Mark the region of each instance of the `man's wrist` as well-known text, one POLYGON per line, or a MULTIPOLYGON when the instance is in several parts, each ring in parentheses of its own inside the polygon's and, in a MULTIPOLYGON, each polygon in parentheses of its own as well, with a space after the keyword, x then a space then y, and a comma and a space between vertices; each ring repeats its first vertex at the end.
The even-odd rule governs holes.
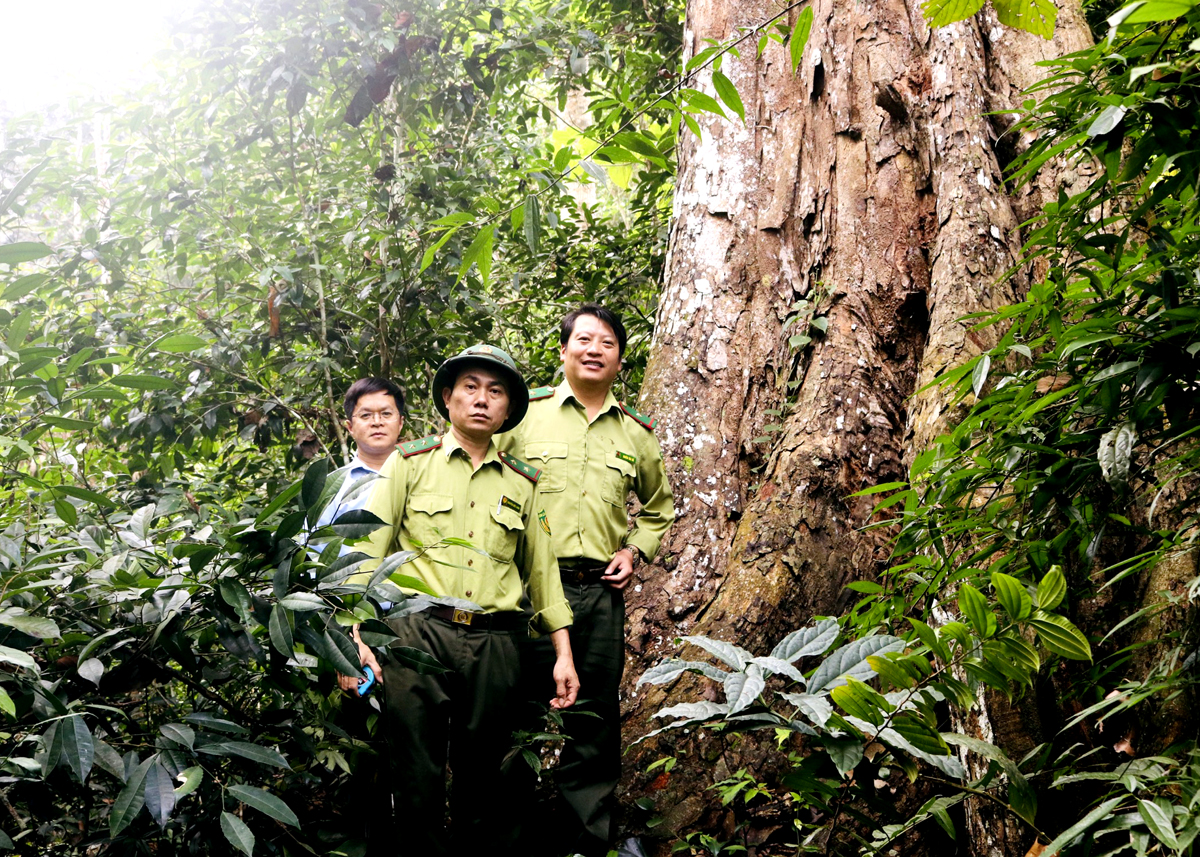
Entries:
POLYGON ((622 547, 622 550, 628 550, 631 556, 631 560, 635 562, 642 558, 641 550, 635 545, 631 544, 627 544, 622 547))

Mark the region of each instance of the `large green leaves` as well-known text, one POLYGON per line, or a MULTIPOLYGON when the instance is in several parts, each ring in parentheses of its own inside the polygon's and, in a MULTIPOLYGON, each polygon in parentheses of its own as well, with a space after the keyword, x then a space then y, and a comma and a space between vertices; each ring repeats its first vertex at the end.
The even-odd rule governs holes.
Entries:
POLYGON ((228 792, 234 798, 278 821, 299 828, 299 819, 285 802, 276 796, 262 789, 239 784, 229 787, 228 792))
POLYGON ((862 681, 874 675, 874 671, 867 659, 869 656, 904 650, 905 644, 903 640, 886 634, 854 641, 834 651, 824 660, 810 678, 808 692, 812 694, 831 690, 851 679, 862 681))
MULTIPOLYGON (((1053 38, 1057 9, 1051 0, 992 0, 997 17, 1003 24, 1039 35, 1046 39, 1053 38)), ((926 17, 933 26, 941 27, 967 18, 977 13, 984 6, 984 0, 925 0, 922 9, 926 17)))

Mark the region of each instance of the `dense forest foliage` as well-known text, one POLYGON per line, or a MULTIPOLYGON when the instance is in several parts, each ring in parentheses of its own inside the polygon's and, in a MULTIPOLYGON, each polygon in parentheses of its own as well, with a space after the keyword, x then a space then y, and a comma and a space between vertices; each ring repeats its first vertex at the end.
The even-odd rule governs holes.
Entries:
MULTIPOLYGON (((343 811, 371 787, 373 714, 338 693, 335 674, 357 662, 345 628, 362 621, 368 641, 387 644, 373 598, 343 583, 356 567, 338 548, 371 528, 353 519, 310 534, 348 452, 339 415, 341 391, 364 373, 395 376, 410 392, 408 437, 439 429, 425 390, 441 358, 481 339, 509 349, 537 384, 555 379, 557 315, 578 300, 599 300, 623 312, 632 334, 624 394, 633 398, 647 357, 670 220, 676 142, 701 111, 746 121, 738 89, 719 71, 723 50, 760 51, 773 38, 798 62, 810 17, 794 3, 760 29, 680 63, 682 4, 609 0, 395 3, 227 0, 205 6, 180 34, 159 84, 112 104, 77 105, 62 127, 32 115, 9 122, 0 154, 0 650, 0 848, 25 853, 366 853, 365 837, 343 811), (699 66, 714 68, 711 95, 691 85, 699 66)), ((894 528, 893 569, 879 580, 852 584, 862 599, 844 616, 813 621, 761 658, 722 641, 693 639, 720 662, 649 663, 648 682, 697 672, 725 690, 675 708, 671 728, 709 726, 739 741, 748 730, 777 742, 786 773, 769 781, 744 770, 710 794, 746 821, 768 806, 779 833, 756 847, 740 831, 661 830, 651 804, 643 826, 677 850, 852 853, 953 847, 963 801, 983 795, 1056 853, 1181 853, 1200 831, 1194 704, 1196 553, 1196 352, 1200 350, 1196 127, 1200 13, 1188 2, 1153 0, 1093 13, 1097 47, 1051 65, 1014 129, 1014 186, 1054 159, 1085 178, 1030 224, 1026 249, 1039 274, 1024 301, 975 323, 1003 330, 999 347, 938 380, 956 390, 962 419, 931 448, 916 453, 908 482, 882 485, 876 526, 894 528), (958 727, 978 697, 1006 699, 1038 737, 1020 750, 958 727)), ((929 14, 951 20, 979 9, 936 3, 929 14)), ((378 573, 370 595, 396 597, 378 573)), ((691 760, 662 758, 659 773, 691 760)))

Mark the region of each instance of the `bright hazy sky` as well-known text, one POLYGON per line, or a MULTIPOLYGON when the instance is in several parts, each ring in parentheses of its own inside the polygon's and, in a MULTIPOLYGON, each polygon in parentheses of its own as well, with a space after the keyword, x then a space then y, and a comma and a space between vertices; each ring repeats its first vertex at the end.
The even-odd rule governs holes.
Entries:
POLYGON ((33 111, 57 103, 64 103, 69 95, 87 93, 108 95, 140 80, 154 54, 170 45, 168 22, 203 0, 0 0, 0 104, 15 112, 33 111))

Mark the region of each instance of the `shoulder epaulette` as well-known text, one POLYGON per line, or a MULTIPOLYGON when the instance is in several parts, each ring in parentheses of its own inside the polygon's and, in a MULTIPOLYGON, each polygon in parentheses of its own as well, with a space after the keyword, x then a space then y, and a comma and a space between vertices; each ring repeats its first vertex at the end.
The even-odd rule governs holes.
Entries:
POLYGON ((643 414, 622 402, 618 403, 623 412, 640 425, 649 430, 653 430, 656 426, 657 420, 643 414))
POLYGON ((551 386, 541 386, 543 387, 531 388, 529 391, 529 401, 536 401, 552 397, 555 392, 555 387, 551 386))
POLYGON ((541 470, 526 463, 505 452, 500 452, 499 457, 503 463, 516 472, 536 484, 540 478, 541 470))
POLYGON ((434 449, 439 448, 442 444, 442 438, 438 435, 431 435, 420 439, 401 444, 399 448, 405 458, 434 449))

